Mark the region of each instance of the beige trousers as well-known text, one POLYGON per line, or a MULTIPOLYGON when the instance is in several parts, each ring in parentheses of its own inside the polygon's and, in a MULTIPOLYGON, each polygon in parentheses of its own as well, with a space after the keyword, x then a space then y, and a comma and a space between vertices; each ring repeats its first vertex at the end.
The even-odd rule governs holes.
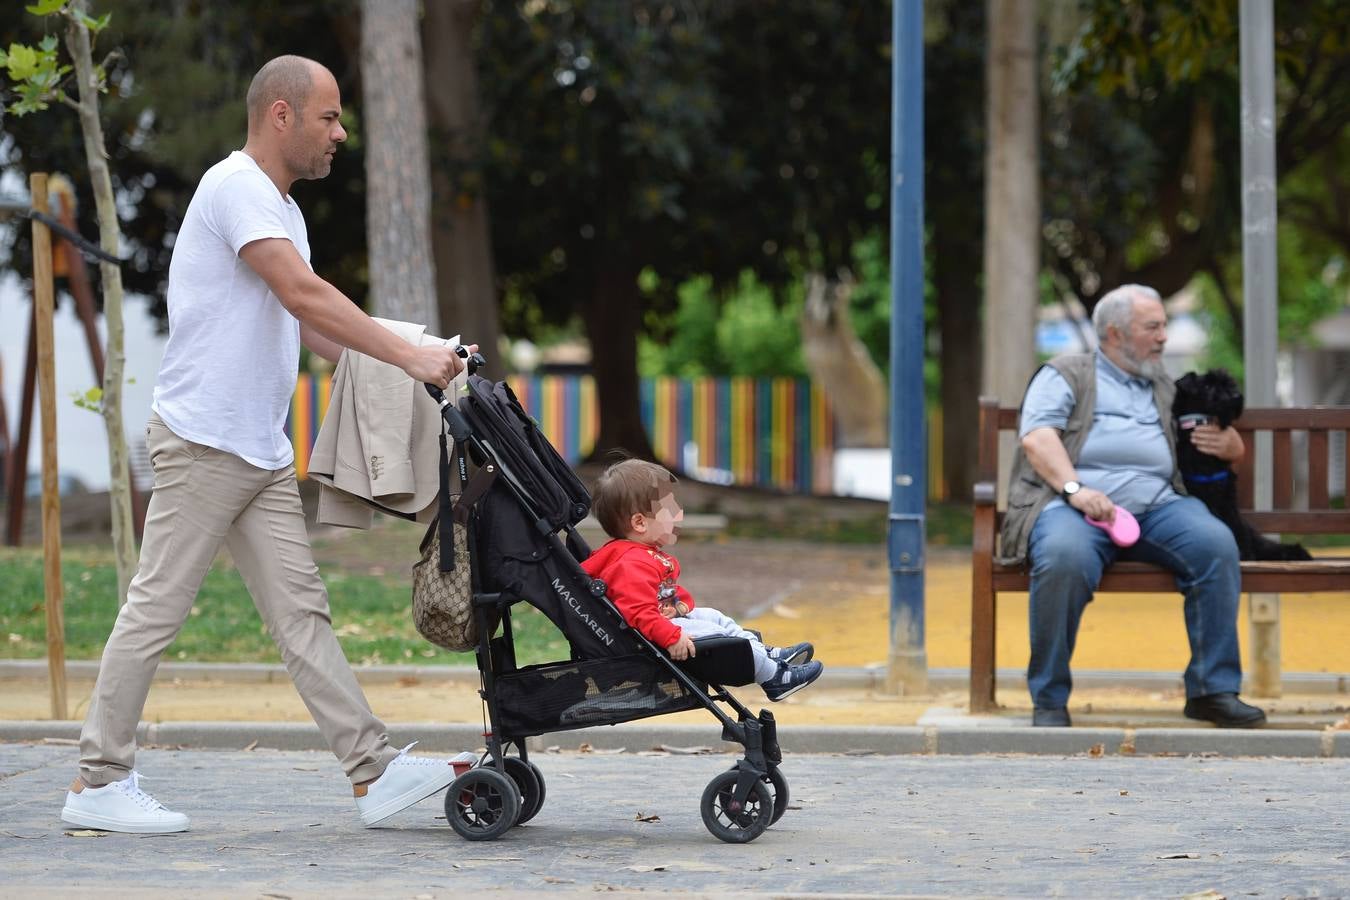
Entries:
POLYGON ((389 747, 385 725, 373 714, 332 630, 326 590, 313 560, 293 466, 274 471, 260 469, 231 454, 179 438, 153 415, 147 427, 147 443, 156 482, 148 508, 138 570, 103 652, 99 674, 81 736, 81 777, 93 787, 124 779, 134 767, 135 733, 159 659, 180 631, 222 542, 227 546, 297 690, 349 778, 355 783, 378 777, 397 752, 389 747))

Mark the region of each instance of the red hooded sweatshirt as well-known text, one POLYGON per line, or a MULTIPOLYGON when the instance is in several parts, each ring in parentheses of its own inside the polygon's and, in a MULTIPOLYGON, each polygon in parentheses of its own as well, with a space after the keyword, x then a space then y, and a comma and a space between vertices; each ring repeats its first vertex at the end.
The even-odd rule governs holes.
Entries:
POLYGON ((674 557, 641 543, 624 539, 614 539, 592 553, 581 565, 590 576, 604 580, 608 588, 607 595, 616 605, 628 623, 660 648, 667 648, 679 640, 683 631, 659 612, 659 601, 664 598, 670 602, 683 601, 690 610, 696 605, 689 593, 677 583, 680 572, 679 563, 674 557))

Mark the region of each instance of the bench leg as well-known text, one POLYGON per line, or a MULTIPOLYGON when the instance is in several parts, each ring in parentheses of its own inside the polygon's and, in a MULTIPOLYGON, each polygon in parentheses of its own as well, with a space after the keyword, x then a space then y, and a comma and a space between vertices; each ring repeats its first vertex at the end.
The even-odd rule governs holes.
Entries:
POLYGON ((1249 593, 1249 626, 1251 662, 1251 677, 1249 683, 1249 691, 1253 696, 1263 698, 1276 698, 1282 696, 1280 601, 1280 595, 1276 593, 1249 593))
POLYGON ((996 603, 990 573, 977 571, 973 574, 972 591, 970 686, 970 712, 974 714, 993 712, 998 708, 995 702, 996 628, 996 603))

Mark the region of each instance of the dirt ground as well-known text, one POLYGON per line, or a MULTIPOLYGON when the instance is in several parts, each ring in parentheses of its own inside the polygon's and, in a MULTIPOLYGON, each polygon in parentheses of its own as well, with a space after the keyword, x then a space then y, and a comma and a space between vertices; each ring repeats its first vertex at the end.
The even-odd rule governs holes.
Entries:
MULTIPOLYGON (((771 644, 810 639, 827 667, 884 666, 888 649, 889 593, 887 564, 882 547, 703 538, 678 544, 686 585, 703 604, 715 605, 761 632, 771 644)), ((1101 595, 1085 617, 1074 662, 1077 670, 1180 672, 1189 658, 1178 595, 1101 595)), ((146 722, 179 720, 306 721, 310 718, 290 684, 237 684, 160 680, 152 691, 144 716, 146 722)), ((1284 672, 1350 672, 1350 590, 1343 594, 1285 595, 1282 599, 1284 672)), ((818 689, 805 690, 773 708, 783 723, 911 725, 930 707, 964 707, 965 691, 936 692, 902 698, 864 689, 818 689)), ((968 666, 970 573, 968 552, 934 549, 929 557, 925 580, 929 668, 960 668, 968 666)), ((389 722, 480 722, 482 710, 472 683, 406 680, 395 684, 370 684, 366 688, 372 707, 389 722)), ((360 538, 326 535, 315 542, 321 568, 341 558, 345 566, 379 571, 406 535, 379 529, 360 538)), ((1129 715, 1179 710, 1179 691, 1076 690, 1072 704, 1074 712, 1116 711, 1129 715)), ((1006 595, 999 606, 998 663, 1003 668, 1025 667, 1027 656, 1026 596, 1006 595)), ((0 691, 0 719, 47 718, 49 706, 44 680, 8 680, 0 691)), ((1350 698, 1326 695, 1261 701, 1272 712, 1350 707, 1350 698)), ((68 686, 72 717, 82 717, 92 683, 77 680, 68 686)), ((1024 689, 1000 690, 998 701, 1013 713, 1030 710, 1024 689)), ((758 691, 754 687, 739 690, 743 699, 758 704, 758 691)), ((685 713, 686 721, 702 722, 702 713, 685 713)))
MULTIPOLYGON (((889 575, 885 544, 840 544, 731 538, 720 532, 693 529, 673 548, 683 567, 682 582, 701 604, 719 608, 778 645, 810 639, 827 667, 885 666, 889 643, 889 575)), ((1101 594, 1084 617, 1074 661, 1075 669, 1181 673, 1189 656, 1179 594, 1101 594)), ((234 684, 161 680, 152 689, 145 720, 308 720, 308 715, 290 684, 234 684)), ((1282 595, 1281 651, 1284 672, 1350 673, 1350 588, 1336 594, 1282 595)), ((969 664, 970 551, 930 546, 925 573, 926 650, 929 668, 966 668, 969 664)), ((965 691, 898 697, 860 689, 821 689, 809 689, 774 707, 781 721, 796 724, 912 724, 930 707, 964 707, 965 691)), ((314 550, 321 572, 334 569, 382 575, 410 565, 423 527, 384 519, 370 532, 314 527, 314 550)), ((372 707, 389 721, 473 722, 481 720, 481 706, 471 683, 410 682, 366 686, 372 707)), ((1000 597, 996 660, 1000 668, 1025 668, 1028 652, 1027 595, 1010 594, 1000 597)), ((1179 692, 1078 689, 1072 710, 1173 711, 1180 707, 1179 692)), ((47 718, 49 708, 46 682, 35 679, 0 683, 0 719, 47 718)), ((843 519, 884 515, 884 505, 859 501, 782 500, 782 516, 812 515, 843 519)), ((1262 704, 1275 711, 1350 704, 1350 697, 1290 697, 1262 704)), ((71 716, 82 718, 92 684, 78 681, 69 684, 71 716)), ((1013 712, 1030 709, 1024 689, 1000 690, 998 701, 1013 712)), ((1240 614, 1244 661, 1249 664, 1246 600, 1240 614)), ((722 495, 695 505, 735 514, 722 495)), ((757 688, 739 691, 743 699, 758 703, 757 688)), ((762 502, 764 498, 729 494, 737 502, 762 502)), ((604 539, 597 532, 586 536, 595 545, 604 539)))

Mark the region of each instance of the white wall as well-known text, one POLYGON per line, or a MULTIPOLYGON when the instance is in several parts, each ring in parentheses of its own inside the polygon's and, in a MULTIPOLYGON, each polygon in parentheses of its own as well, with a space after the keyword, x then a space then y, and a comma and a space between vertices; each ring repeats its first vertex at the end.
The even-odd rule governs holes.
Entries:
MULTIPOLYGON (((102 418, 98 414, 75 406, 71 397, 97 385, 83 329, 75 313, 74 302, 66 296, 54 319, 56 367, 56 406, 59 472, 74 474, 94 490, 105 490, 109 484, 107 442, 102 418)), ((125 305, 126 331, 126 374, 129 382, 124 389, 124 425, 129 446, 143 442, 144 427, 150 413, 153 388, 167 338, 156 334, 153 319, 147 314, 148 298, 128 296, 125 305)), ((3 393, 11 438, 16 441, 32 300, 23 295, 21 282, 11 274, 0 280, 0 364, 3 368, 3 393)), ((41 471, 41 423, 35 404, 29 450, 29 472, 41 471)), ((106 331, 99 317, 100 339, 106 341, 106 331)))

